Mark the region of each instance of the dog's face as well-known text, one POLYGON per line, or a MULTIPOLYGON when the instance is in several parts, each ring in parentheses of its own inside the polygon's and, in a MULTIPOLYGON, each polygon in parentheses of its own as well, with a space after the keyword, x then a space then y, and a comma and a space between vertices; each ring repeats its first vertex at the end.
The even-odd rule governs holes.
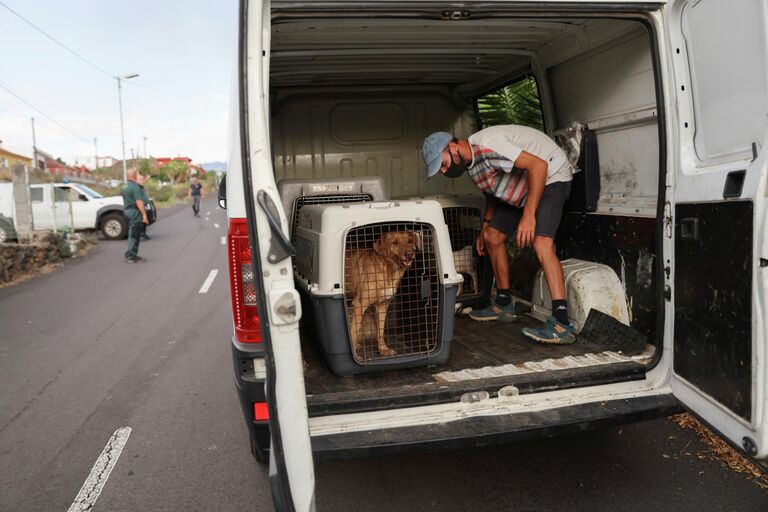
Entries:
POLYGON ((419 234, 411 231, 395 231, 384 234, 374 242, 374 249, 376 253, 388 259, 397 263, 405 268, 409 268, 413 263, 416 251, 420 249, 421 242, 419 234))

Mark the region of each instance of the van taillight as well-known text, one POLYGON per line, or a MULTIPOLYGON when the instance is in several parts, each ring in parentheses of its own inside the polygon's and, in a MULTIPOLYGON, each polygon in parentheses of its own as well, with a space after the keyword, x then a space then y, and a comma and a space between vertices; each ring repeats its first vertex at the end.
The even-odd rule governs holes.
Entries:
POLYGON ((242 342, 250 343, 262 341, 256 301, 257 294, 251 259, 251 254, 246 219, 230 219, 228 227, 228 256, 234 325, 236 338, 242 342))

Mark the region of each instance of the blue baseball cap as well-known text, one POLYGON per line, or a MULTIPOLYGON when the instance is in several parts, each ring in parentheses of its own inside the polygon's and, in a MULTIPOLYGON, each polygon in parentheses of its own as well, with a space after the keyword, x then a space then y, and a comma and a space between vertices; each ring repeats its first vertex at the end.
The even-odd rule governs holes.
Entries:
POLYGON ((422 156, 427 168, 427 178, 431 178, 438 173, 442 165, 442 153, 455 136, 447 132, 436 132, 426 137, 423 143, 422 152, 422 156))

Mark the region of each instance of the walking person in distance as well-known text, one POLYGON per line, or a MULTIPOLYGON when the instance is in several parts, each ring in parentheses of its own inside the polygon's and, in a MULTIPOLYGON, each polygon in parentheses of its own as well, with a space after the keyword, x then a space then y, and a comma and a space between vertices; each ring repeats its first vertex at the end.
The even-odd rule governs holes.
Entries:
POLYGON ((203 196, 204 198, 203 185, 198 181, 197 177, 193 176, 191 180, 187 198, 191 197, 193 201, 192 207, 193 207, 194 216, 199 216, 200 205, 200 201, 203 196))

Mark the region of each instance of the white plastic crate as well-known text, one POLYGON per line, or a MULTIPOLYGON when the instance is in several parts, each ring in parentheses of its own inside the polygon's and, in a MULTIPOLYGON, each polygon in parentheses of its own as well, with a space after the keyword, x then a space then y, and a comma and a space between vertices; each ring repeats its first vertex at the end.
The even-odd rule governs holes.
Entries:
POLYGON ((457 303, 466 306, 487 302, 493 282, 493 274, 489 259, 478 255, 475 249, 475 242, 482 228, 482 221, 485 209, 485 197, 481 194, 464 194, 460 195, 438 195, 415 197, 410 199, 417 200, 434 200, 440 203, 443 210, 444 219, 448 228, 456 271, 462 275, 464 280, 457 293, 457 303))
MULTIPOLYGON (((566 291, 570 321, 574 326, 577 333, 581 331, 591 309, 595 309, 612 317, 624 324, 629 326, 629 314, 625 290, 618 276, 609 266, 602 264, 575 259, 566 259, 561 262, 564 271, 566 291)), ((536 276, 533 291, 531 315, 543 321, 551 314, 551 296, 543 272, 539 271, 536 276)))
POLYGON ((450 240, 440 204, 434 201, 388 201, 354 204, 305 206, 301 211, 295 239, 297 254, 295 270, 296 279, 311 303, 306 310, 312 311, 315 322, 314 330, 322 352, 335 373, 344 374, 441 363, 447 360, 453 329, 453 312, 456 291, 463 278, 454 269, 450 240))
POLYGON ((360 177, 355 178, 299 179, 285 179, 278 182, 277 186, 286 214, 290 220, 290 232, 291 240, 294 240, 295 227, 298 223, 299 213, 304 206, 316 204, 330 204, 356 202, 368 202, 388 200, 389 198, 384 186, 384 180, 380 177, 360 177))

